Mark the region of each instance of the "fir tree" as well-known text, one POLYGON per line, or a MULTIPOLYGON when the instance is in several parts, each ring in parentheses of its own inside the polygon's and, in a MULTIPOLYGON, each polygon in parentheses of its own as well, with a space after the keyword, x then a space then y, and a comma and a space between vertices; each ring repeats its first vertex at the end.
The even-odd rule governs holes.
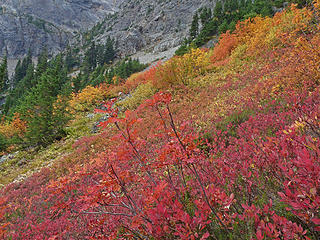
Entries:
POLYGON ((198 13, 196 13, 193 17, 192 23, 191 24, 190 33, 190 37, 191 39, 195 39, 197 36, 199 32, 199 20, 198 13))
POLYGON ((36 77, 38 77, 47 70, 48 66, 48 52, 47 48, 44 48, 41 53, 39 57, 38 56, 38 61, 36 69, 36 77))
POLYGON ((0 66, 0 92, 4 90, 8 82, 8 77, 7 60, 7 56, 5 56, 0 66))
POLYGON ((116 56, 116 51, 114 46, 115 44, 113 40, 109 37, 108 37, 105 45, 104 54, 104 62, 108 64, 112 63, 116 56))
POLYGON ((92 42, 89 48, 85 54, 85 61, 84 63, 85 71, 89 72, 93 70, 96 66, 97 65, 96 52, 96 47, 95 42, 92 42))

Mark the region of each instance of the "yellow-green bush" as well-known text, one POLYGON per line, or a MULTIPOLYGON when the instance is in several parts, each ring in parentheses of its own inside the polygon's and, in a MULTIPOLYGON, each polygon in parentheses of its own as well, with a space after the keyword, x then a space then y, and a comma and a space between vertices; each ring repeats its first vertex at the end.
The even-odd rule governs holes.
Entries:
POLYGON ((156 89, 151 82, 148 83, 139 85, 132 94, 132 96, 127 98, 124 100, 117 103, 118 106, 125 109, 133 109, 139 106, 142 102, 144 100, 150 97, 155 94, 156 90, 156 89))
POLYGON ((160 88, 164 88, 170 86, 182 84, 189 85, 191 81, 195 80, 194 78, 207 72, 210 64, 210 56, 211 52, 207 50, 201 49, 192 49, 191 52, 184 55, 180 57, 175 57, 166 62, 158 68, 156 80, 153 83, 155 87, 160 88))

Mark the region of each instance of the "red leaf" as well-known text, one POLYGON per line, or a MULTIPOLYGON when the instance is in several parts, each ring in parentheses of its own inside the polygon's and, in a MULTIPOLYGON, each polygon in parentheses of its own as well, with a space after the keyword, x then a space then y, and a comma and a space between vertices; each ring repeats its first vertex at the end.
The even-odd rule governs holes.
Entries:
POLYGON ((210 236, 209 232, 207 232, 202 236, 201 240, 205 240, 206 239, 210 236))
POLYGON ((320 225, 320 218, 315 218, 313 219, 310 220, 317 225, 320 225))
POLYGON ((263 240, 264 236, 259 228, 256 233, 257 240, 263 240))

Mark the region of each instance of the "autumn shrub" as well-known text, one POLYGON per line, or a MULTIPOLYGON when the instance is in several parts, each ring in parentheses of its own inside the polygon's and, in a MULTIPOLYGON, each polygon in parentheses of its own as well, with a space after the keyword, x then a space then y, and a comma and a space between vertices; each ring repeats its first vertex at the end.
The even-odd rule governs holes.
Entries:
POLYGON ((157 69, 162 64, 160 60, 157 63, 149 67, 149 68, 142 72, 132 74, 131 76, 126 79, 124 83, 120 84, 121 85, 113 86, 110 90, 110 94, 115 97, 117 96, 119 92, 125 93, 129 93, 134 91, 140 84, 144 84, 148 82, 155 82, 157 69))
POLYGON ((88 85, 87 87, 83 89, 80 93, 73 93, 72 96, 71 100, 69 102, 70 110, 73 111, 77 111, 84 112, 88 111, 93 108, 101 102, 106 99, 108 93, 107 92, 103 86, 103 85, 96 87, 95 87, 88 85))
POLYGON ((1 146, 1 151, 5 150, 9 148, 13 149, 15 144, 20 143, 24 137, 27 129, 27 122, 22 120, 20 117, 20 115, 16 113, 14 115, 12 120, 3 120, 0 124, 1 146))
MULTIPOLYGON (((291 239, 320 239, 320 184, 320 97, 318 77, 318 27, 296 23, 287 27, 284 35, 278 35, 276 20, 280 28, 292 22, 293 16, 285 17, 289 12, 282 12, 272 19, 257 18, 247 22, 228 38, 241 37, 237 44, 221 43, 221 65, 205 77, 207 85, 195 86, 191 84, 208 71, 206 64, 200 72, 191 67, 193 59, 174 58, 150 73, 150 78, 139 75, 128 84, 129 92, 135 89, 131 111, 122 112, 113 107, 116 99, 102 103, 104 108, 95 110, 105 115, 107 120, 99 124, 104 131, 97 135, 81 138, 73 146, 75 151, 54 168, 44 170, 23 182, 10 185, 1 190, 0 207, 1 234, 8 239, 176 239, 291 239), (155 88, 167 88, 165 92, 159 92, 145 100, 155 88), (262 23, 261 29, 255 29, 257 22, 262 23), (195 121, 204 119, 206 126, 195 121), (134 81, 143 82, 141 89, 134 81), (62 177, 55 180, 56 173, 62 177), (145 90, 148 94, 140 97, 145 90)), ((303 14, 310 10, 294 10, 296 14, 303 14)), ((200 49, 201 54, 212 54, 200 49)))
POLYGON ((117 106, 121 107, 123 109, 134 109, 138 107, 142 102, 143 101, 153 96, 156 91, 156 90, 151 82, 149 82, 145 84, 140 84, 134 91, 130 96, 123 100, 117 103, 117 106))
POLYGON ((232 34, 228 31, 227 32, 221 35, 219 41, 218 45, 214 48, 212 57, 211 58, 213 62, 219 61, 223 60, 229 56, 230 56, 232 50, 236 47, 238 43, 236 35, 232 34))
POLYGON ((0 124, 0 134, 8 138, 14 137, 12 136, 17 135, 22 138, 26 130, 26 122, 22 120, 21 119, 19 115, 19 114, 16 113, 11 121, 5 121, 0 124))
POLYGON ((185 54, 179 57, 177 56, 169 60, 162 65, 158 67, 157 72, 156 78, 152 83, 158 88, 164 88, 170 86, 179 85, 183 84, 184 85, 189 85, 192 80, 193 82, 195 77, 206 73, 208 67, 210 63, 210 51, 202 49, 192 49, 191 52, 185 54))

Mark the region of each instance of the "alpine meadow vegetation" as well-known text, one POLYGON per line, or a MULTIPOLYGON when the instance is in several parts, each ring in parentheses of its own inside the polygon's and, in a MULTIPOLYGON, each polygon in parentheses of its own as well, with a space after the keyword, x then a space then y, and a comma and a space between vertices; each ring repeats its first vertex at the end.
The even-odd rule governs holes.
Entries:
MULTIPOLYGON (((295 3, 273 16, 266 14, 252 16, 236 23, 233 29, 220 35, 219 41, 213 49, 195 48, 180 56, 176 56, 165 62, 160 62, 141 72, 143 67, 132 59, 120 62, 117 69, 113 68, 112 82, 108 80, 108 72, 101 71, 104 81, 66 92, 56 86, 71 85, 66 79, 66 72, 58 62, 62 61, 58 56, 52 64, 36 71, 37 81, 31 89, 36 98, 26 95, 20 97, 27 105, 12 104, 19 111, 10 118, 3 119, 0 124, 0 151, 6 151, 15 148, 26 138, 45 146, 57 141, 72 145, 48 165, 39 168, 23 180, 4 185, 0 191, 0 238, 5 239, 241 239, 270 240, 320 239, 320 23, 320 0, 315 0, 305 8, 295 3), (88 121, 88 114, 103 118, 99 123, 99 132, 83 131, 81 137, 71 131, 80 131, 78 126, 88 121), (125 62, 132 64, 129 73, 125 76, 125 62), (50 102, 44 102, 44 94, 50 97, 50 102)), ((193 18, 206 22, 203 14, 193 18)), ((62 146, 54 145, 56 154, 62 146)))

